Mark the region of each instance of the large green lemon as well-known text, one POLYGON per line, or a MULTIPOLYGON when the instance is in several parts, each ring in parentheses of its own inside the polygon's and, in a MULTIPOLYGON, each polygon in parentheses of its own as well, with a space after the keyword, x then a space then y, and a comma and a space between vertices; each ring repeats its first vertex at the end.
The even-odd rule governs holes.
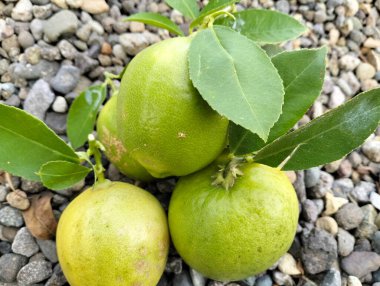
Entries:
POLYGON ((86 190, 71 202, 64 211, 59 221, 57 232, 57 249, 59 261, 65 276, 71 286, 115 286, 119 285, 128 286, 156 286, 165 268, 169 245, 169 236, 165 212, 155 197, 149 193, 135 186, 126 183, 106 181, 86 190))
POLYGON ((196 173, 180 178, 172 196, 169 207, 169 226, 173 243, 181 257, 192 267, 210 278, 221 281, 229 281, 243 279, 261 272, 273 265, 290 247, 295 235, 298 219, 299 208, 296 194, 286 175, 280 170, 256 163, 242 165, 241 169, 244 175, 237 180, 232 188, 228 190, 210 185, 212 181, 211 176, 217 171, 217 167, 213 165, 196 173))
POLYGON ((162 41, 140 52, 129 64, 122 79, 117 105, 117 124, 123 142, 133 158, 147 170, 153 176, 159 178, 170 176, 183 176, 199 170, 212 162, 221 152, 225 148, 228 121, 210 108, 193 86, 189 78, 187 57, 191 39, 187 37, 179 37, 162 41))
POLYGON ((116 166, 121 173, 133 179, 144 181, 152 180, 153 178, 138 162, 131 157, 126 147, 120 137, 120 135, 117 129, 116 120, 116 114, 117 96, 113 96, 105 105, 101 111, 97 121, 97 132, 99 141, 104 145, 106 158, 116 166))

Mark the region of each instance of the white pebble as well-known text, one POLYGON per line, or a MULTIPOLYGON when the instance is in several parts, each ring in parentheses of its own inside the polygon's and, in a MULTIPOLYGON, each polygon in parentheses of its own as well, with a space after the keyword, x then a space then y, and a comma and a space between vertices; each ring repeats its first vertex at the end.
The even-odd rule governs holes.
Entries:
POLYGON ((67 111, 68 107, 67 103, 64 97, 60 96, 57 96, 54 102, 52 107, 53 111, 57 112, 58 113, 65 113, 67 111))

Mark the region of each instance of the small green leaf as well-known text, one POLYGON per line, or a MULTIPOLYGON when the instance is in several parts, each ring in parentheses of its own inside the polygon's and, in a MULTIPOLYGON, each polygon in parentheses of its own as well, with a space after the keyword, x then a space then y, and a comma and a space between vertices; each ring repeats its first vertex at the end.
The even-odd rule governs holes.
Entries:
POLYGON ((173 22, 169 19, 168 18, 156 13, 147 12, 144 12, 140 13, 134 14, 123 20, 126 21, 131 21, 140 22, 160 28, 166 29, 167 30, 172 33, 177 35, 182 36, 184 35, 181 29, 173 22))
POLYGON ((199 8, 196 0, 165 0, 165 1, 168 5, 182 13, 185 17, 187 17, 191 19, 194 19, 198 17, 199 13, 199 8))
POLYGON ((220 10, 224 9, 224 8, 233 4, 237 2, 239 2, 239 0, 210 0, 208 4, 202 9, 199 15, 190 25, 190 29, 194 29, 197 25, 201 24, 204 18, 220 10))
POLYGON ((87 140, 88 135, 93 131, 96 120, 97 114, 101 105, 105 99, 106 95, 106 88, 103 86, 94 86, 87 89, 80 94, 73 102, 68 113, 67 124, 67 134, 71 143, 74 149, 81 147, 87 140))
POLYGON ((235 137, 240 134, 245 138, 242 143, 250 145, 237 147, 233 145, 230 147, 235 150, 236 154, 247 154, 242 152, 252 152, 260 149, 273 141, 290 130, 301 118, 320 94, 323 84, 325 74, 326 54, 328 50, 324 47, 317 49, 306 49, 295 51, 281 53, 273 57, 272 61, 282 78, 285 91, 284 102, 279 120, 274 125, 270 132, 267 142, 263 141, 255 134, 238 126, 234 126, 231 130, 230 136, 235 137))
POLYGON ((275 167, 288 157, 297 146, 300 146, 283 168, 286 170, 297 170, 306 169, 334 161, 339 159, 361 145, 368 136, 378 127, 380 119, 380 89, 376 89, 359 94, 351 100, 340 106, 311 121, 311 122, 292 132, 279 138, 259 151, 255 157, 255 161, 275 167))
POLYGON ((257 135, 242 127, 233 123, 234 122, 230 122, 229 127, 228 133, 229 139, 229 148, 231 153, 237 155, 244 155, 250 153, 255 150, 251 147, 258 143, 255 142, 259 139, 261 143, 262 141, 257 135))
POLYGON ((281 79, 266 53, 254 42, 227 27, 219 26, 212 27, 198 32, 190 44, 189 59, 190 77, 194 85, 209 105, 219 113, 235 123, 259 135, 263 140, 267 139, 270 129, 278 119, 281 112, 284 92, 281 79))
POLYGON ((297 38, 299 36, 306 31, 306 27, 292 17, 276 11, 266 10, 249 9, 232 14, 237 18, 235 20, 229 17, 225 17, 218 20, 214 23, 224 25, 230 27, 253 40, 253 41, 263 43, 278 43, 297 38))
POLYGON ((38 173, 44 186, 50 189, 55 190, 62 190, 70 187, 81 181, 92 170, 79 164, 62 161, 52 161, 43 165, 38 173))
POLYGON ((73 149, 69 146, 41 121, 35 117, 17 108, 0 104, 0 169, 33 181, 39 181, 39 177, 36 174, 42 165, 53 160, 62 160, 72 162, 80 162, 73 149))

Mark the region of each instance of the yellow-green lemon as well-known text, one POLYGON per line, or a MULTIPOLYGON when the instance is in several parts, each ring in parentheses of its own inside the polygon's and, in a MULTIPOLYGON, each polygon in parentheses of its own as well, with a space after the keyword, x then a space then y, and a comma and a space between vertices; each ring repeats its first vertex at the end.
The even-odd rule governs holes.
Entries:
POLYGON ((210 108, 193 86, 189 77, 187 57, 191 39, 187 37, 180 37, 165 40, 145 49, 136 56, 129 64, 122 79, 117 105, 117 122, 119 131, 124 144, 133 158, 147 170, 153 176, 159 178, 170 176, 183 176, 194 172, 211 163, 222 151, 226 144, 228 121, 210 108))
POLYGON ((131 157, 126 147, 121 140, 120 135, 117 129, 116 118, 116 112, 117 96, 113 96, 104 106, 99 115, 97 122, 97 132, 100 142, 104 145, 106 157, 117 167, 120 172, 133 179, 145 181, 153 180, 153 178, 138 162, 131 157))
POLYGON ((135 186, 126 183, 105 181, 85 191, 72 201, 64 211, 59 221, 57 232, 57 249, 59 261, 65 276, 71 286, 115 286, 119 285, 128 286, 156 286, 165 268, 169 245, 169 236, 166 215, 158 200, 151 194, 135 186))
POLYGON ((173 243, 181 257, 193 268, 210 278, 221 281, 239 280, 260 273, 274 264, 289 248, 294 238, 298 220, 299 211, 297 197, 292 185, 285 174, 280 170, 256 163, 248 163, 241 166, 241 170, 244 175, 238 178, 232 188, 228 190, 212 185, 212 176, 219 168, 214 164, 196 173, 180 178, 172 196, 169 207, 169 226, 173 243))

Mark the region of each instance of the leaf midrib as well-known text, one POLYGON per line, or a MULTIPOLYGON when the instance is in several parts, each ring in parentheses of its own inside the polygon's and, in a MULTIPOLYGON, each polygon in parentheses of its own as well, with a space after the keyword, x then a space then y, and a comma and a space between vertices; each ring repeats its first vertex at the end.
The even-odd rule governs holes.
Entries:
POLYGON ((29 141, 33 143, 38 146, 42 147, 42 148, 59 155, 62 157, 70 159, 69 161, 71 162, 75 161, 76 158, 75 157, 71 157, 68 155, 60 152, 54 149, 50 149, 48 146, 44 145, 37 141, 31 139, 21 134, 11 130, 11 129, 6 128, 2 125, 0 125, 0 128, 10 133, 22 138, 26 139, 26 141, 29 141))
MULTIPOLYGON (((334 127, 329 128, 322 132, 317 134, 317 135, 310 137, 302 143, 306 145, 310 140, 312 140, 316 137, 318 137, 342 125, 350 122, 357 118, 357 117, 354 117, 335 125, 334 126, 334 127)), ((277 150, 277 152, 272 153, 271 152, 269 156, 265 156, 260 159, 269 158, 270 158, 277 155, 278 154, 283 152, 286 151, 294 149, 294 144, 292 144, 290 145, 292 146, 277 150)), ((376 109, 380 108, 380 107, 373 107, 375 108, 368 110, 365 114, 361 113, 358 117, 361 117, 361 116, 366 115, 376 109)), ((308 125, 304 125, 299 129, 297 130, 302 130, 308 127, 308 125)), ((277 141, 273 141, 271 145, 273 144, 277 141)), ((294 134, 295 130, 294 132, 288 134, 294 134)), ((270 145, 268 145, 268 149, 270 146, 270 145)), ((281 138, 280 136, 279 141, 281 138)), ((298 144, 297 144, 295 145, 300 145, 298 144)))
MULTIPOLYGON (((265 133, 262 125, 258 119, 256 114, 248 100, 246 96, 243 88, 240 83, 239 79, 237 75, 237 72, 235 63, 232 57, 223 46, 221 42, 220 42, 214 29, 213 28, 209 30, 211 30, 216 40, 218 45, 220 46, 223 51, 227 56, 231 64, 232 64, 234 73, 233 73, 236 80, 238 86, 244 99, 249 107, 254 117, 256 122, 260 128, 261 129, 261 133, 264 134, 265 133)), ((259 137, 261 138, 265 140, 265 139, 260 136, 259 137)))

